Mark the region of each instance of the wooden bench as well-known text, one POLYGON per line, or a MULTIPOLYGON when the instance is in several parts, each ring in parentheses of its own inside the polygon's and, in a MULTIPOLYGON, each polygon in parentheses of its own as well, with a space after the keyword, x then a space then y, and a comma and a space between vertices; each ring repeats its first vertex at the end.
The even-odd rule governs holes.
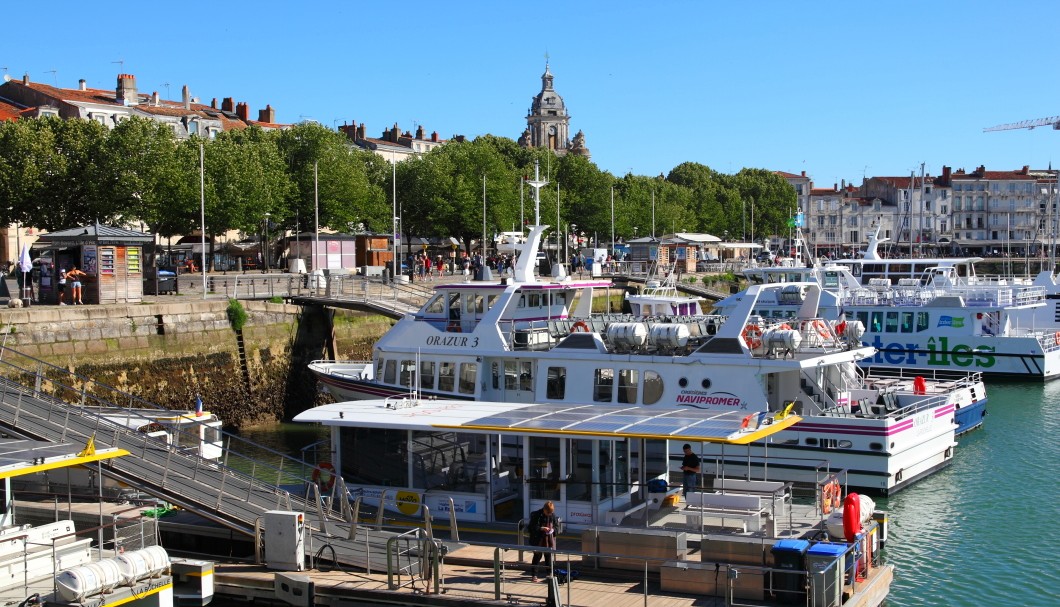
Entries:
POLYGON ((702 526, 706 520, 719 520, 723 527, 738 526, 729 524, 731 522, 738 522, 743 531, 758 531, 761 527, 761 518, 766 509, 762 504, 762 497, 755 495, 727 494, 717 493, 693 493, 685 496, 686 505, 682 512, 688 525, 696 527, 702 526))
POLYGON ((583 563, 604 568, 624 569, 644 572, 646 558, 648 571, 658 572, 662 561, 683 560, 687 557, 687 534, 683 531, 627 528, 619 529, 597 527, 584 530, 582 536, 582 551, 588 553, 598 553, 607 556, 591 557, 583 557, 583 563))

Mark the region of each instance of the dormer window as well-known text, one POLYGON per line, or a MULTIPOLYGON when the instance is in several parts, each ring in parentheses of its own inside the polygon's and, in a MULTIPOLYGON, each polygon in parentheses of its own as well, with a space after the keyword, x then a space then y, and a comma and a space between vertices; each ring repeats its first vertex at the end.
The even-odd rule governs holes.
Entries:
POLYGON ((188 123, 188 131, 189 135, 199 135, 199 124, 197 120, 190 120, 188 123))

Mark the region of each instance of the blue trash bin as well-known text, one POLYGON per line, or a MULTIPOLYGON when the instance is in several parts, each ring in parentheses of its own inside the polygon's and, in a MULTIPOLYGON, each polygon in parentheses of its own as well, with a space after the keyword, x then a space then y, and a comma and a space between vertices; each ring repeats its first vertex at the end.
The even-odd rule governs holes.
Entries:
POLYGON ((787 570, 791 571, 774 571, 772 576, 773 580, 772 587, 778 601, 784 603, 805 603, 805 555, 810 546, 810 542, 806 540, 794 539, 783 539, 776 542, 771 549, 774 561, 774 569, 787 570))

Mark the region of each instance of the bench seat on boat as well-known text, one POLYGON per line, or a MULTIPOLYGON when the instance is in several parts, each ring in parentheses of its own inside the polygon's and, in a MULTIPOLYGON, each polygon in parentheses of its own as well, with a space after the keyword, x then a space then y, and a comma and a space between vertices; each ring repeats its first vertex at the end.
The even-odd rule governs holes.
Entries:
MULTIPOLYGON (((693 493, 685 496, 686 505, 681 512, 688 525, 695 527, 703 526, 708 520, 720 522, 722 527, 739 526, 744 532, 761 530, 762 516, 767 510, 762 503, 764 497, 756 495, 712 493, 693 493)), ((766 504, 772 497, 765 497, 766 504)))

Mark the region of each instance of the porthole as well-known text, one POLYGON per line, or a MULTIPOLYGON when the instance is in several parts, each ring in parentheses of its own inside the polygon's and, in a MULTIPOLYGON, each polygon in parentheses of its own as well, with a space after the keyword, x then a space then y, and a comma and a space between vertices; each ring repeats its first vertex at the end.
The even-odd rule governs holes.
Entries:
POLYGON ((883 449, 883 444, 878 442, 871 442, 869 446, 871 450, 880 451, 884 450, 883 449))
POLYGON ((816 438, 807 438, 804 442, 808 445, 814 446, 818 445, 818 439, 816 438))
POLYGON ((852 442, 848 440, 840 440, 838 443, 838 448, 845 449, 851 449, 853 446, 852 442))
POLYGON ((705 390, 710 389, 711 385, 712 385, 711 381, 707 378, 704 378, 701 383, 703 389, 705 390))
POLYGON ((680 387, 684 388, 687 386, 688 382, 686 378, 682 377, 683 378, 680 378, 678 383, 680 387))

